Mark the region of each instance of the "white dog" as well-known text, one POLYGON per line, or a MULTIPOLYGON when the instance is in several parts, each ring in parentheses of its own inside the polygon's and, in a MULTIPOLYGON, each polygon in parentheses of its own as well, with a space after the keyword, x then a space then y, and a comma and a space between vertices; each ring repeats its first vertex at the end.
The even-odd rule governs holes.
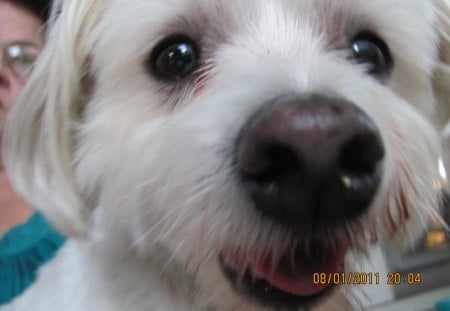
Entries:
POLYGON ((439 132, 450 111, 450 29, 447 0, 127 0, 63 0, 56 2, 47 44, 24 95, 11 114, 5 146, 10 173, 19 192, 40 209, 59 228, 72 237, 52 262, 43 268, 36 283, 5 310, 123 310, 341 310, 351 308, 352 286, 312 280, 314 272, 329 274, 351 272, 346 259, 351 254, 362 254, 382 231, 396 240, 410 241, 439 202, 441 177, 438 163, 443 149, 439 132))

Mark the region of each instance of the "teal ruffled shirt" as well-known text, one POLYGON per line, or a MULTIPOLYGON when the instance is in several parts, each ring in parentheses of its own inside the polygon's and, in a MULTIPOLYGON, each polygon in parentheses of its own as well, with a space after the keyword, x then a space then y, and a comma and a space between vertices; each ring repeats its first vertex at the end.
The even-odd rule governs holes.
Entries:
POLYGON ((48 223, 41 214, 35 213, 27 222, 12 228, 4 235, 0 241, 0 304, 4 304, 9 302, 24 291, 35 279, 37 274, 38 268, 53 257, 64 242, 64 237, 54 229, 48 223))

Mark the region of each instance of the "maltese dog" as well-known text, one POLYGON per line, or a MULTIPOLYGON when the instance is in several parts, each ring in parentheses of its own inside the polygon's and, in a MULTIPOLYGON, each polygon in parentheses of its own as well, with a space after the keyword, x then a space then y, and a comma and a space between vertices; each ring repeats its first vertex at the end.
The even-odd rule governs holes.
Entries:
POLYGON ((428 218, 437 216, 445 175, 442 171, 443 147, 441 132, 450 113, 450 45, 449 2, 445 0, 322 0, 147 0, 55 0, 46 46, 30 80, 25 93, 12 112, 4 144, 9 172, 17 190, 70 238, 54 260, 41 270, 37 282, 5 310, 111 311, 116 310, 345 310, 355 308, 349 256, 362 257, 382 234, 400 245, 411 243, 428 218))

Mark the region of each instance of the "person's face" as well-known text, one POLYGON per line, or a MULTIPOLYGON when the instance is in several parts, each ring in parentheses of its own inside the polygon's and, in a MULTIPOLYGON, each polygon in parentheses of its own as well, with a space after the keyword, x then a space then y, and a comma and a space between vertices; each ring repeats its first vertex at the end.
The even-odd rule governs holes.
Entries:
POLYGON ((42 45, 42 37, 39 32, 42 24, 38 17, 24 9, 7 2, 0 0, 0 46, 1 50, 0 57, 0 130, 2 130, 7 112, 17 99, 21 92, 26 81, 22 78, 18 77, 10 67, 5 57, 5 46, 13 42, 26 42, 37 47, 39 50, 42 45))

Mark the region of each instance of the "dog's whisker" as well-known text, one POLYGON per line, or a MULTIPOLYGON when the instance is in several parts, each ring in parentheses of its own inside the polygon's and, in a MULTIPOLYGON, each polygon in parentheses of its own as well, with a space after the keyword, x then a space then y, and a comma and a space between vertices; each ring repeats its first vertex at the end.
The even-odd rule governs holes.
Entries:
MULTIPOLYGON (((145 240, 160 226, 173 218, 173 216, 177 214, 177 210, 170 210, 166 215, 162 217, 150 228, 142 234, 136 239, 131 243, 130 247, 134 247, 140 245, 145 240)), ((161 240, 161 236, 155 239, 149 239, 153 241, 152 244, 153 244, 157 241, 161 240)))
POLYGON ((121 207, 123 208, 130 204, 130 201, 134 199, 136 194, 144 188, 155 182, 156 181, 152 178, 145 181, 136 186, 125 196, 122 199, 124 202, 121 207))

